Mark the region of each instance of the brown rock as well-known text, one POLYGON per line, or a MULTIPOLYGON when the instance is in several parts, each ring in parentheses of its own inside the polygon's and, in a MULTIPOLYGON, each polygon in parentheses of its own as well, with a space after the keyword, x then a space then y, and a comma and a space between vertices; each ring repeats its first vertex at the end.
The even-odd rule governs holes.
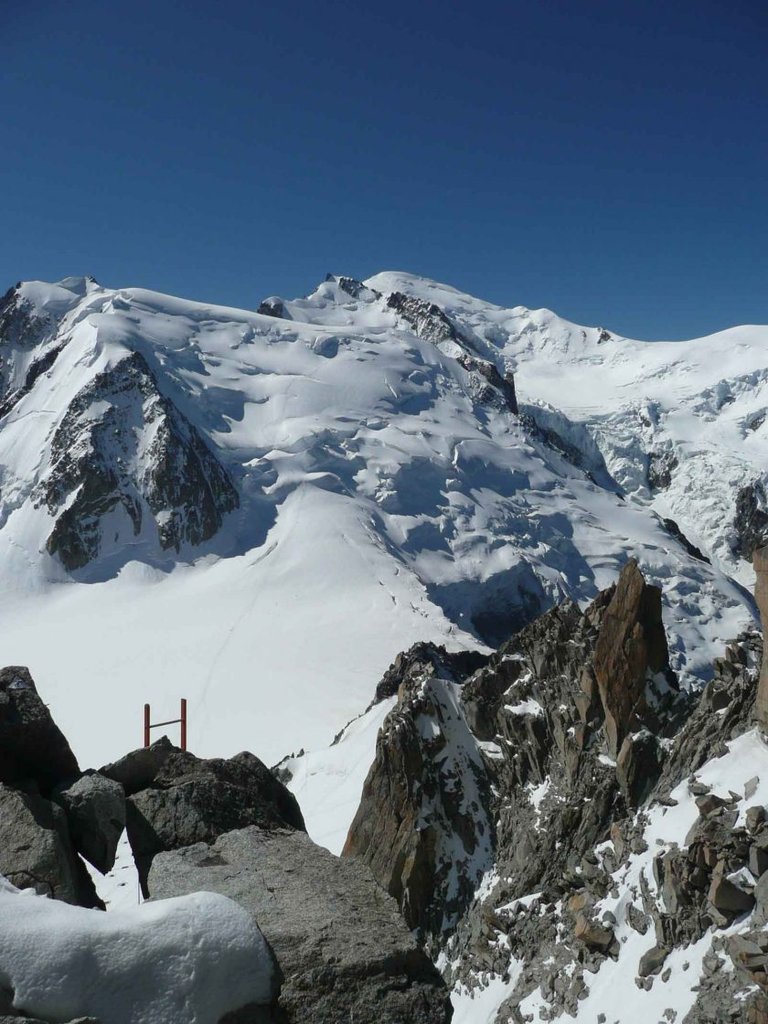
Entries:
POLYGON ((605 951, 610 947, 614 939, 613 929, 605 927, 587 917, 583 914, 578 914, 576 921, 574 931, 575 938, 581 941, 590 948, 605 951))
POLYGON ((752 910, 755 904, 755 897, 740 889, 725 877, 725 863, 720 860, 713 873, 712 880, 708 894, 708 898, 713 907, 723 915, 732 918, 752 910))
POLYGON ((713 793, 696 798, 696 805, 701 816, 705 817, 727 805, 727 801, 713 793))
POLYGON ((585 910, 592 902, 590 895, 585 889, 569 897, 567 904, 567 908, 572 914, 577 914, 585 910))
POLYGON ((666 947, 659 945, 655 945, 650 949, 641 957, 638 969, 638 973, 639 977, 644 978, 650 975, 659 973, 670 951, 666 947))
POLYGON ((645 708, 644 696, 647 674, 661 671, 668 666, 668 649, 661 616, 661 589, 646 584, 635 560, 631 559, 622 570, 614 595, 605 612, 596 646, 594 668, 605 716, 605 731, 611 756, 616 757, 626 736, 636 722, 637 714, 645 708))

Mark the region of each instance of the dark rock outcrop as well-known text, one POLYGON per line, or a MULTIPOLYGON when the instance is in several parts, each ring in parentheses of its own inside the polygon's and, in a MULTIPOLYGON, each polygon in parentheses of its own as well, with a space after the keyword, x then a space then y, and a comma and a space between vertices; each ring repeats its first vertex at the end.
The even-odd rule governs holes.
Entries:
POLYGON ((56 326, 56 320, 49 314, 40 314, 21 293, 21 282, 9 289, 0 299, 0 401, 5 403, 11 394, 21 386, 20 374, 16 367, 16 352, 27 353, 51 336, 56 326))
POLYGON ((113 867, 118 843, 126 824, 126 805, 124 789, 120 784, 95 771, 88 771, 70 785, 56 790, 54 798, 63 808, 66 814, 72 839, 77 850, 101 873, 106 873, 113 867))
POLYGON ((0 670, 0 782, 12 785, 33 782, 46 797, 57 785, 69 783, 81 774, 78 763, 66 739, 54 722, 49 710, 40 697, 28 669, 22 666, 9 666, 0 670))
POLYGON ((458 362, 471 374, 478 376, 487 383, 487 387, 481 388, 478 396, 480 401, 489 404, 499 404, 499 400, 502 407, 515 414, 519 413, 514 377, 511 371, 507 371, 503 376, 492 362, 464 353, 458 357, 458 362))
POLYGON ((648 486, 652 491, 668 489, 672 482, 672 474, 679 464, 679 460, 673 451, 668 449, 659 449, 649 453, 647 470, 648 486))
POLYGON ((81 569, 100 553, 102 518, 120 510, 127 528, 126 542, 141 534, 146 515, 153 520, 161 549, 180 549, 183 544, 199 544, 213 536, 221 525, 224 515, 239 505, 236 488, 199 432, 160 390, 147 362, 141 354, 135 351, 96 377, 75 396, 52 439, 50 470, 37 489, 37 498, 56 519, 47 543, 48 552, 57 554, 68 571, 81 569))
POLYGON ((663 760, 663 753, 657 737, 645 728, 639 732, 625 737, 617 757, 616 768, 617 779, 629 807, 638 807, 651 792, 660 773, 663 760))
POLYGON ((16 389, 10 389, 0 403, 0 419, 9 413, 32 389, 37 380, 45 373, 52 368, 56 360, 63 349, 64 344, 49 347, 42 355, 32 361, 22 381, 16 389))
POLYGON ((272 297, 262 301, 257 308, 257 313, 263 315, 269 316, 282 319, 290 319, 283 303, 279 298, 272 297))
POLYGON ((436 343, 451 341, 461 343, 461 338, 455 326, 445 312, 436 304, 398 292, 391 292, 386 299, 386 306, 393 310, 408 323, 417 337, 436 343))
POLYGON ((590 480, 599 486, 621 495, 621 487, 609 472, 603 455, 593 436, 585 426, 569 419, 561 412, 547 405, 524 404, 520 406, 520 420, 530 437, 540 441, 567 461, 583 471, 590 480))
POLYGON ((355 860, 340 860, 314 844, 303 832, 280 829, 268 831, 252 827, 224 834, 210 845, 200 844, 156 856, 148 879, 152 897, 169 897, 201 889, 224 894, 252 912, 276 956, 284 976, 279 1005, 285 1024, 337 1024, 341 1021, 377 1022, 383 1024, 447 1024, 452 1015, 447 991, 436 969, 416 944, 400 916, 394 901, 376 885, 366 868, 355 860))
POLYGON ((0 873, 19 889, 32 888, 37 892, 71 904, 88 907, 103 907, 95 892, 92 882, 84 866, 77 856, 71 841, 64 810, 37 794, 25 792, 0 784, 0 873))
POLYGON ((101 768, 99 773, 118 783, 122 786, 126 796, 130 796, 150 786, 165 763, 172 754, 179 751, 165 735, 147 747, 135 749, 118 760, 101 768))
POLYGON ((338 284, 339 288, 353 299, 360 299, 367 301, 381 297, 381 293, 376 290, 369 287, 363 282, 348 276, 337 276, 329 273, 326 277, 326 281, 332 281, 338 284))
MULTIPOLYGON (((30 1024, 59 1024, 59 1022, 43 1021, 39 1018, 21 1017, 16 1014, 11 1015, 0 1015, 0 1024, 30 1024)), ((81 1017, 74 1020, 67 1022, 67 1024, 103 1024, 103 1022, 91 1017, 85 1018, 81 1017)))
POLYGON ((659 521, 666 531, 677 540, 679 541, 688 554, 699 561, 711 564, 711 560, 695 545, 690 541, 680 528, 676 521, 670 518, 660 517, 659 521))
POLYGON ((654 792, 655 797, 664 798, 681 782, 695 773, 711 758, 726 752, 725 740, 741 734, 749 728, 754 716, 757 679, 763 648, 762 637, 756 632, 747 632, 728 645, 723 657, 715 659, 713 677, 700 694, 687 699, 687 713, 665 758, 662 770, 654 792))
POLYGON ((375 691, 375 703, 392 696, 396 696, 402 687, 406 686, 413 680, 432 675, 456 681, 462 680, 487 663, 490 656, 474 651, 448 652, 443 646, 428 642, 420 642, 398 655, 384 674, 375 691))
POLYGON ((148 786, 132 794, 127 800, 127 831, 142 886, 147 895, 147 877, 153 858, 162 851, 170 851, 202 842, 212 842, 222 834, 254 824, 265 830, 286 827, 304 831, 304 822, 295 798, 255 755, 244 752, 228 760, 218 759, 202 760, 187 752, 173 750, 164 760, 148 786))
POLYGON ((768 544, 768 498, 763 481, 757 480, 739 489, 737 494, 734 521, 735 540, 734 549, 744 560, 752 561, 755 550, 768 544))

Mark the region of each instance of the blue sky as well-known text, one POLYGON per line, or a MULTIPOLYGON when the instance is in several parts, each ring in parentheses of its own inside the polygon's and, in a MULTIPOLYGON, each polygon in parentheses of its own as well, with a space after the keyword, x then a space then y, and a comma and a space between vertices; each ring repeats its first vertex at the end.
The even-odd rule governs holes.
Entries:
POLYGON ((92 273, 107 286, 140 285, 209 301, 253 308, 266 294, 303 295, 330 271, 362 277, 383 269, 403 269, 433 277, 505 305, 548 306, 567 318, 643 338, 694 336, 742 322, 768 323, 766 171, 768 167, 768 77, 764 56, 768 9, 760 0, 676 0, 671 4, 617 0, 516 0, 454 4, 432 0, 256 3, 237 0, 38 1, 4 0, 0 30, 0 186, 4 200, 0 241, 0 290, 20 278, 56 279, 73 273, 92 273))

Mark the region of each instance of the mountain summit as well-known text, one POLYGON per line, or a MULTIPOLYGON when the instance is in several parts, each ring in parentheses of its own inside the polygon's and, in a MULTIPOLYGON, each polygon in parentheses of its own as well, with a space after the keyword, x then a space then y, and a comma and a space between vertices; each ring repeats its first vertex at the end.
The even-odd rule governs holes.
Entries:
POLYGON ((0 622, 11 660, 33 666, 81 757, 98 764, 135 742, 140 706, 148 699, 165 718, 183 693, 194 708, 191 726, 200 753, 231 753, 247 745, 274 761, 293 746, 321 746, 370 700, 371 687, 398 652, 421 640, 485 651, 564 598, 586 604, 634 557, 651 583, 662 586, 671 666, 685 686, 702 681, 722 644, 752 620, 750 554, 765 528, 767 328, 743 327, 692 342, 638 342, 567 322, 548 311, 498 307, 422 277, 386 271, 364 281, 331 275, 303 299, 267 298, 255 313, 178 299, 142 289, 108 289, 88 277, 18 284, 0 300, 0 554, 5 583, 0 622))

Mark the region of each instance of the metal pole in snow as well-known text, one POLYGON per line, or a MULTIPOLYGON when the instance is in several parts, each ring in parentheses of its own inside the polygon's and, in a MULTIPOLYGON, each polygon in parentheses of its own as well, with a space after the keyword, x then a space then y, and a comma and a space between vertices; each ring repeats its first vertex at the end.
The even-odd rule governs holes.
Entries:
POLYGON ((146 702, 144 708, 144 746, 145 748, 150 746, 150 705, 146 702))

